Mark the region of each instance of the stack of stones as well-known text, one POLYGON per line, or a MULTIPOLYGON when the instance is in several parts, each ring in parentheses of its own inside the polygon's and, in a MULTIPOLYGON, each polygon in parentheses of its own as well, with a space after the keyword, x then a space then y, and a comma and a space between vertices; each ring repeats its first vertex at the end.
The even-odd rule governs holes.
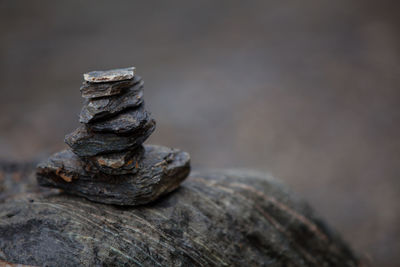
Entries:
POLYGON ((55 154, 45 161, 39 164, 37 168, 37 177, 39 185, 63 189, 65 192, 81 196, 93 201, 119 205, 136 205, 149 203, 177 188, 190 172, 190 158, 188 153, 160 146, 148 145, 142 145, 155 129, 155 122, 145 109, 143 99, 143 80, 135 74, 135 67, 103 71, 95 71, 84 74, 85 81, 80 89, 82 96, 85 100, 80 116, 81 127, 65 137, 65 141, 71 148, 55 154))

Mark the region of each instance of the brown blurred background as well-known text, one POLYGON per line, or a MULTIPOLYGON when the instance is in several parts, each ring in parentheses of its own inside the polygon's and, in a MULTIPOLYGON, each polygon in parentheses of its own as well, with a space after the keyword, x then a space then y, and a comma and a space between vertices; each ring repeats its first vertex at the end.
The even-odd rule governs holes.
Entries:
POLYGON ((64 147, 63 136, 77 127, 81 101, 79 89, 84 71, 135 65, 145 81, 146 103, 159 124, 149 142, 181 148, 191 153, 193 168, 248 168, 267 171, 280 178, 314 206, 356 249, 372 259, 375 266, 398 266, 400 262, 400 125, 400 6, 394 1, 248 1, 27 1, 1 0, 0 6, 0 160, 30 160, 44 157, 64 147))

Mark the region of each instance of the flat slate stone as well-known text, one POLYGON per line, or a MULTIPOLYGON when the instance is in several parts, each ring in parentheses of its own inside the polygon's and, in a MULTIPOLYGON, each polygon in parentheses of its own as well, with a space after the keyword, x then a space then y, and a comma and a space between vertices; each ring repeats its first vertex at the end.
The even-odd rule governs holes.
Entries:
POLYGON ((123 94, 104 98, 86 99, 83 107, 80 114, 80 123, 87 123, 92 122, 103 118, 110 117, 121 112, 126 109, 138 107, 139 105, 143 103, 143 81, 141 81, 127 91, 123 94))
POLYGON ((143 155, 145 150, 142 145, 133 150, 95 156, 86 158, 85 160, 89 167, 91 171, 96 173, 101 172, 107 174, 114 175, 129 174, 133 174, 137 172, 139 167, 139 162, 143 155))
POLYGON ((130 175, 116 175, 94 174, 86 171, 84 167, 84 162, 70 150, 65 150, 55 154, 45 161, 39 164, 37 170, 37 178, 39 185, 43 186, 63 189, 65 192, 81 196, 93 201, 109 204, 122 205, 137 205, 149 203, 179 187, 180 183, 189 175, 190 169, 190 158, 189 154, 178 150, 160 146, 146 145, 144 153, 138 165, 138 169, 137 173, 130 175))
POLYGON ((103 97, 121 94, 133 86, 141 81, 141 77, 135 76, 133 79, 129 80, 110 82, 96 83, 84 82, 80 89, 82 97, 87 98, 94 98, 103 97))
POLYGON ((116 69, 101 71, 95 71, 89 72, 84 74, 84 80, 92 83, 107 82, 119 81, 124 80, 128 80, 133 78, 135 74, 135 67, 127 67, 129 68, 124 68, 116 69))
POLYGON ((126 135, 120 135, 113 133, 98 133, 90 131, 84 126, 79 127, 73 132, 67 135, 64 140, 78 156, 85 157, 116 152, 133 149, 141 145, 151 134, 155 128, 155 120, 150 120, 141 128, 137 129, 137 130, 126 135))
POLYGON ((87 127, 96 132, 102 132, 125 133, 129 133, 135 131, 140 128, 141 128, 147 123, 151 120, 150 114, 145 110, 144 105, 142 105, 137 108, 125 111, 111 118, 88 124, 87 123, 87 127))

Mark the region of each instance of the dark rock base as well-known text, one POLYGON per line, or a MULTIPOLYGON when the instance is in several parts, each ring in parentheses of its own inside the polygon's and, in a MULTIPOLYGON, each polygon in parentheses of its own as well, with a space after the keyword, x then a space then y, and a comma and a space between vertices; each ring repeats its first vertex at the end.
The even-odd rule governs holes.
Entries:
POLYGON ((0 164, 0 260, 9 262, 41 266, 274 266, 362 266, 348 246, 301 201, 293 197, 291 193, 269 176, 249 171, 217 171, 193 172, 179 189, 150 205, 135 207, 120 207, 95 203, 81 198, 38 187, 35 183, 33 165, 20 171, 18 166, 1 171, 0 164))

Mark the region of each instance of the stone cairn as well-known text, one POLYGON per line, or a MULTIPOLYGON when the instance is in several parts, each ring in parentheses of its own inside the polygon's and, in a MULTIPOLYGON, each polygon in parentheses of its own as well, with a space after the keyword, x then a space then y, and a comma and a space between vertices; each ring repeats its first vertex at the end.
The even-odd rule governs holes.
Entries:
POLYGON ((65 137, 65 141, 70 148, 57 153, 38 165, 37 170, 37 178, 39 185, 61 189, 68 193, 82 196, 92 201, 118 205, 137 205, 149 203, 170 192, 177 188, 190 172, 190 157, 188 153, 166 147, 151 145, 142 145, 155 129, 155 122, 145 109, 143 99, 143 80, 135 74, 135 67, 102 71, 95 71, 84 74, 84 82, 80 89, 82 96, 85 100, 80 116, 81 126, 73 132, 65 137))

